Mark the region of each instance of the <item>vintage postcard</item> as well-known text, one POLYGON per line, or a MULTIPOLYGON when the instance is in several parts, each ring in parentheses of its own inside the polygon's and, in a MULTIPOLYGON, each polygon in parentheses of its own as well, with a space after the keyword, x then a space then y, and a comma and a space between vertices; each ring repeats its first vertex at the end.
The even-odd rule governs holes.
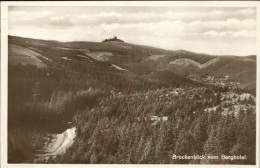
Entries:
POLYGON ((259 167, 259 92, 257 72, 259 61, 259 2, 171 2, 141 1, 129 2, 117 1, 93 2, 2 2, 1 11, 1 164, 2 168, 17 167, 121 167, 125 166, 154 167, 160 166, 171 167, 209 167, 259 167))

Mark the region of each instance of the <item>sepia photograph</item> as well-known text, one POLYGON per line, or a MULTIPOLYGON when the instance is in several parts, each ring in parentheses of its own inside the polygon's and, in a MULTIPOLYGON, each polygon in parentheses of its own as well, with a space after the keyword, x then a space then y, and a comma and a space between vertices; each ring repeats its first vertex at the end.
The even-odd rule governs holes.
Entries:
POLYGON ((177 6, 164 4, 160 5, 150 5, 144 1, 139 5, 127 5, 132 3, 103 3, 76 5, 51 5, 37 5, 36 1, 33 5, 20 4, 6 5, 6 19, 1 19, 6 25, 6 34, 1 33, 2 45, 6 45, 6 54, 1 54, 1 65, 6 64, 6 78, 7 88, 1 87, 1 93, 6 92, 6 99, 1 95, 1 104, 6 106, 6 112, 1 105, 1 128, 6 134, 1 131, 1 156, 6 155, 6 165, 21 165, 64 164, 124 164, 202 165, 250 165, 257 166, 259 157, 257 146, 258 133, 257 104, 257 57, 258 51, 257 40, 258 26, 256 5, 236 6, 177 6), (6 43, 2 44, 5 37, 6 43), (2 148, 6 148, 5 154, 2 148))

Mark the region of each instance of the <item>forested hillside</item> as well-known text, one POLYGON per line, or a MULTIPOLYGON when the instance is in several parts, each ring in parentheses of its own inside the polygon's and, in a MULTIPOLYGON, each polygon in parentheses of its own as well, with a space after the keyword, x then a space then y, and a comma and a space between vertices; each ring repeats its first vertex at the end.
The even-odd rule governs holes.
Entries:
MULTIPOLYGON (((166 164, 171 163, 191 163, 196 164, 201 163, 228 164, 254 164, 255 152, 255 114, 254 109, 240 110, 237 115, 232 114, 226 115, 221 113, 223 106, 212 112, 204 111, 206 108, 218 105, 221 101, 219 95, 221 91, 217 89, 210 89, 202 87, 194 89, 186 88, 177 95, 172 94, 170 89, 155 90, 127 95, 126 94, 116 95, 109 98, 104 98, 97 107, 88 110, 84 110, 74 118, 73 122, 77 125, 77 136, 76 141, 64 156, 57 157, 54 162, 63 163, 124 163, 128 164, 133 163, 162 163, 166 164), (201 160, 176 160, 172 159, 172 154, 179 155, 207 155, 211 156, 232 155, 246 155, 248 160, 233 160, 235 161, 217 159, 213 160, 209 159, 201 160), (151 121, 151 116, 167 117, 168 121, 159 120, 151 121), (192 92, 195 94, 193 99, 190 99, 186 96, 192 92)), ((242 103, 254 105, 254 101, 246 100, 242 103)))

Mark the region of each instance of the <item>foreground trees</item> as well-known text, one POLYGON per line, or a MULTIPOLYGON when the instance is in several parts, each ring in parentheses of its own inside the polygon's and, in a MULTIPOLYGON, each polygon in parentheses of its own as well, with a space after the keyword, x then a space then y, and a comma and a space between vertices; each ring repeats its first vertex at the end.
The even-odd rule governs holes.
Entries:
MULTIPOLYGON (((168 163, 183 164, 193 163, 216 164, 255 164, 255 114, 249 111, 234 116, 233 114, 227 115, 223 115, 218 112, 197 111, 193 113, 189 113, 189 105, 184 95, 172 99, 164 98, 158 99, 156 103, 145 99, 146 94, 140 94, 130 95, 121 95, 116 97, 104 99, 100 105, 91 110, 85 110, 80 113, 76 123, 80 131, 74 145, 68 149, 66 154, 56 159, 57 163, 142 163, 148 164, 159 163, 170 164, 168 163), (191 156, 193 155, 218 156, 219 159, 211 159, 207 158, 202 160, 184 159, 172 159, 173 154, 181 156, 186 155, 191 156), (220 158, 223 154, 228 156, 231 155, 246 155, 247 160, 224 160, 220 158), (150 120, 150 116, 155 114, 162 117, 166 114, 170 116, 167 121, 160 121, 155 124, 150 120), (70 156, 80 151, 84 152, 78 156, 77 160, 73 160, 70 156), (143 109, 148 107, 153 106, 150 112, 143 109), (166 113, 164 112, 172 108, 172 111, 166 113), (182 104, 185 100, 188 104, 182 104)), ((191 101, 201 107, 202 101, 199 99, 191 101)), ((216 103, 213 101, 208 101, 209 106, 216 103)), ((155 98, 156 92, 151 97, 151 99, 155 98)), ((201 94, 207 94, 202 90, 200 90, 201 94)))

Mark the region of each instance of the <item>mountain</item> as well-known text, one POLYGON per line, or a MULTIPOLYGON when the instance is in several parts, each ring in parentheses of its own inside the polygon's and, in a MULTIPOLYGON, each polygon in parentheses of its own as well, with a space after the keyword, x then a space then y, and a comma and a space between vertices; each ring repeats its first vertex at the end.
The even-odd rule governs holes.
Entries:
MULTIPOLYGON (((249 159, 244 162, 231 162, 231 164, 255 165, 255 116, 256 112, 255 99, 256 93, 254 89, 244 89, 240 87, 255 87, 256 71, 256 56, 243 57, 229 56, 215 56, 183 50, 171 51, 147 46, 135 45, 120 41, 110 40, 103 42, 63 42, 25 38, 9 36, 8 45, 8 163, 63 163, 106 164, 111 163, 122 164, 126 163, 141 164, 164 164, 173 163, 171 157, 168 157, 170 153, 182 153, 186 151, 195 151, 190 154, 213 153, 207 145, 212 143, 212 139, 229 144, 212 155, 216 156, 220 153, 235 153, 240 156, 247 154, 249 159), (238 128, 251 128, 243 133, 234 135, 238 128), (162 139, 162 143, 155 143, 158 138, 162 139), (246 145, 241 148, 241 143, 246 145), (205 135, 202 139, 200 135, 205 135), (129 151, 133 152, 130 156, 129 151), (185 139, 192 141, 183 141, 185 139)), ((187 159, 184 164, 198 164, 187 159)), ((214 163, 225 164, 227 163, 217 159, 214 163)), ((185 162, 173 162, 180 165, 185 162)))
POLYGON ((39 67, 45 67, 46 65, 55 64, 62 65, 61 62, 79 61, 108 70, 120 71, 122 73, 130 73, 141 76, 144 75, 153 76, 153 74, 159 74, 163 76, 168 72, 167 77, 169 72, 180 75, 183 77, 187 77, 191 74, 195 74, 199 76, 212 76, 221 77, 226 75, 230 76, 229 80, 240 82, 245 86, 255 88, 256 80, 256 56, 252 55, 243 57, 235 56, 225 56, 211 55, 200 53, 196 53, 184 50, 179 50, 173 51, 152 47, 132 44, 116 40, 106 40, 106 42, 85 42, 81 41, 65 42, 61 42, 49 40, 41 40, 11 36, 8 37, 9 48, 9 64, 16 64, 20 62, 23 64, 31 63, 39 67))

